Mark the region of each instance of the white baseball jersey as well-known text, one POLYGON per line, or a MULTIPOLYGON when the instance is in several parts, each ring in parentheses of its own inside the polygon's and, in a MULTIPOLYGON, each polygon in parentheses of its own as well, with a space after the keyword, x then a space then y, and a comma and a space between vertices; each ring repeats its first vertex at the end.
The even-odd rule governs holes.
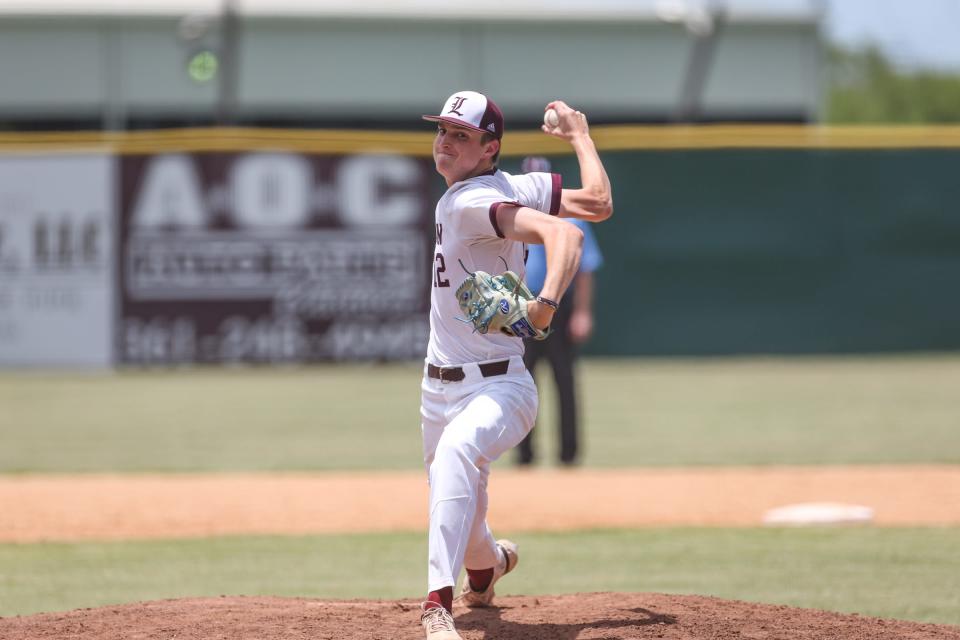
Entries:
POLYGON ((523 354, 523 340, 497 332, 481 334, 464 318, 455 296, 456 288, 468 276, 460 264, 471 272, 479 270, 494 274, 505 270, 504 263, 523 278, 524 271, 525 247, 523 243, 504 238, 497 222, 496 211, 503 204, 520 205, 552 215, 559 213, 562 183, 559 174, 535 173, 514 176, 498 170, 453 184, 439 201, 436 208, 436 235, 430 317, 430 337, 426 359, 435 365, 443 366, 502 359, 523 354))

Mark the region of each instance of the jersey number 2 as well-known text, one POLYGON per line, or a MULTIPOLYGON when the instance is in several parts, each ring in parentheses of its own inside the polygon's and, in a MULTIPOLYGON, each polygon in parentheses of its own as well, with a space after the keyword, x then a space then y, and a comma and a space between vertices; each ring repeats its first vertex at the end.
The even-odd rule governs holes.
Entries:
POLYGON ((444 257, 442 253, 436 253, 435 258, 435 269, 433 287, 449 287, 450 283, 448 279, 444 279, 440 276, 445 272, 446 269, 444 257))

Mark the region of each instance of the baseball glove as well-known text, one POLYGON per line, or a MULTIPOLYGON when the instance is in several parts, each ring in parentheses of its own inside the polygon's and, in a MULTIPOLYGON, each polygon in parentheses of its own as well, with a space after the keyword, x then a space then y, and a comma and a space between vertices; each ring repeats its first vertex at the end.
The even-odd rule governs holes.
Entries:
POLYGON ((549 335, 551 329, 542 330, 534 326, 527 313, 527 303, 536 299, 515 272, 508 270, 501 274, 492 276, 484 271, 468 272, 469 275, 456 290, 456 294, 459 306, 467 318, 463 321, 473 324, 475 331, 485 335, 489 330, 499 331, 513 337, 543 340, 549 335))

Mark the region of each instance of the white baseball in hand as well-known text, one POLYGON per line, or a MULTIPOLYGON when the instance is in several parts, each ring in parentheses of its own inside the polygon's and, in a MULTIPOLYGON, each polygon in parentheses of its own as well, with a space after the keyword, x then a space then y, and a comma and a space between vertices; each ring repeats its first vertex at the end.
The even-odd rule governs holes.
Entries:
POLYGON ((559 117, 557 111, 551 108, 546 110, 543 121, 546 126, 552 129, 558 127, 559 123, 559 117))

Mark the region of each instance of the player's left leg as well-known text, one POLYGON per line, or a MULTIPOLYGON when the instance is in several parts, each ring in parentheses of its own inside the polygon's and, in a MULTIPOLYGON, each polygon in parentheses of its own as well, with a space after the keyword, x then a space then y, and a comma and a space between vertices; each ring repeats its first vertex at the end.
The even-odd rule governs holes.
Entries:
POLYGON ((516 365, 523 373, 499 377, 494 383, 487 379, 463 385, 461 401, 452 406, 449 413, 457 415, 444 429, 435 450, 430 469, 429 590, 434 591, 454 584, 469 551, 471 568, 485 563, 487 568, 496 564, 496 544, 485 523, 487 499, 486 484, 490 463, 518 444, 534 424, 537 406, 536 388, 517 357, 516 365))
MULTIPOLYGON (((459 597, 464 604, 474 607, 491 606, 494 595, 494 584, 517 565, 518 560, 517 545, 507 540, 495 540, 486 521, 488 500, 487 487, 489 475, 489 462, 480 465, 480 482, 478 486, 476 509, 464 560, 467 573, 459 597)), ((506 404, 517 401, 518 397, 525 397, 527 402, 533 404, 534 412, 514 411, 509 431, 501 439, 501 445, 532 429, 537 399, 535 388, 526 387, 521 391, 511 387, 503 390, 507 397, 499 402, 506 404)), ((496 395, 498 390, 490 390, 491 395, 496 395)), ((491 462, 497 458, 490 456, 491 462)))
POLYGON ((517 564, 517 552, 515 543, 507 541, 496 541, 486 521, 488 499, 487 482, 489 475, 489 465, 483 465, 481 472, 481 483, 478 490, 477 507, 464 560, 466 573, 458 599, 468 606, 490 606, 494 595, 492 586, 497 580, 511 570, 517 564))
POLYGON ((477 490, 477 499, 475 512, 464 559, 464 566, 468 572, 487 569, 494 566, 499 560, 496 542, 486 520, 487 507, 489 502, 487 488, 490 470, 488 463, 480 466, 480 480, 477 490))

